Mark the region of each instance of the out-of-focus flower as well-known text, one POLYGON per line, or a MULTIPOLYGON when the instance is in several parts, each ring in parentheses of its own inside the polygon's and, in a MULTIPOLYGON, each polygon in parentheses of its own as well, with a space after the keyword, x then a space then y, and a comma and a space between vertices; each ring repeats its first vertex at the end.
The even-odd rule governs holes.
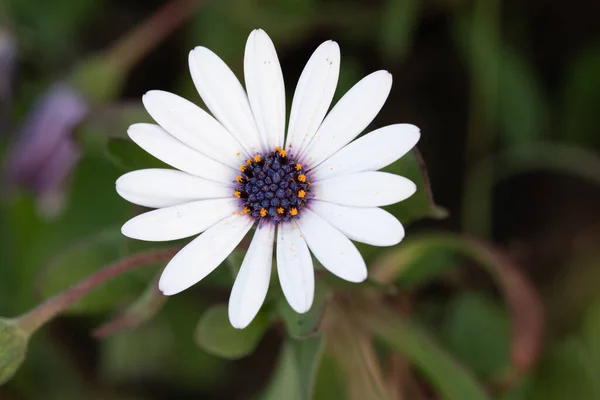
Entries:
POLYGON ((73 130, 87 115, 89 108, 87 101, 68 85, 59 82, 53 86, 42 96, 26 119, 9 154, 6 167, 7 181, 12 185, 28 189, 38 196, 42 211, 51 215, 60 209, 63 187, 64 182, 82 154, 73 137, 73 130))
POLYGON ((285 298, 296 312, 305 313, 311 308, 315 287, 312 253, 327 270, 349 282, 361 282, 368 276, 364 260, 351 240, 381 246, 396 245, 404 236, 403 225, 393 216, 379 207, 402 201, 416 192, 415 184, 404 177, 377 171, 401 157, 415 145, 420 136, 418 127, 407 124, 390 125, 376 130, 353 142, 378 114, 390 92, 393 77, 385 70, 368 75, 347 92, 326 117, 339 79, 340 53, 337 43, 328 41, 319 46, 309 60, 299 80, 292 103, 289 126, 285 137, 285 94, 283 76, 273 43, 263 30, 255 30, 250 35, 245 50, 244 69, 247 94, 234 74, 219 57, 205 47, 198 47, 191 52, 189 58, 192 77, 198 91, 214 118, 191 102, 167 92, 151 91, 143 97, 144 106, 159 125, 139 124, 131 126, 128 133, 136 143, 151 154, 179 170, 149 169, 131 172, 118 179, 116 185, 119 195, 133 203, 158 209, 133 218, 121 228, 124 235, 141 240, 162 241, 181 239, 202 233, 171 260, 160 278, 159 288, 166 295, 176 294, 192 286, 210 273, 231 253, 253 226, 258 225, 233 287, 229 303, 229 318, 235 328, 244 328, 251 322, 263 304, 269 285, 275 238, 278 275, 285 298))

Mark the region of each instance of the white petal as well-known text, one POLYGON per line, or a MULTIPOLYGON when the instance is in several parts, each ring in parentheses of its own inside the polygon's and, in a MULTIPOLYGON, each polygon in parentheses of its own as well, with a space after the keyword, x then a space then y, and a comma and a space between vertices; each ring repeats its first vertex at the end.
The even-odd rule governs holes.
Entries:
POLYGON ((120 231, 126 236, 134 239, 150 241, 163 241, 176 240, 192 236, 201 233, 219 221, 235 213, 238 209, 238 199, 222 199, 202 200, 154 210, 135 217, 124 224, 120 231))
POLYGON ((384 127, 371 132, 347 145, 313 170, 314 176, 319 180, 341 175, 364 171, 373 171, 378 170, 392 163, 400 158, 413 148, 420 138, 420 131, 416 126, 408 124, 397 124, 384 127))
POLYGON ((128 134, 132 140, 148 153, 160 160, 184 172, 207 179, 225 183, 231 183, 237 174, 236 170, 212 159, 205 155, 194 150, 176 139, 161 127, 153 124, 138 123, 129 127, 128 134))
POLYGON ((168 92, 153 90, 145 94, 142 98, 143 104, 148 112, 156 122, 177 139, 199 152, 224 164, 236 168, 244 162, 243 148, 221 124, 198 106, 183 98, 168 92))
POLYGON ((271 224, 267 224, 257 229, 247 252, 245 256, 231 292, 228 308, 229 319, 233 327, 238 329, 242 329, 249 325, 260 309, 266 297, 269 285, 272 264, 275 227, 271 224))
POLYGON ((174 295, 190 287, 200 281, 221 264, 240 242, 253 225, 254 221, 246 216, 235 214, 214 225, 199 236, 178 252, 168 264, 163 272, 159 281, 159 289, 166 295, 174 295))
POLYGON ((258 29, 251 32, 246 45, 244 63, 244 70, 246 87, 253 115, 266 150, 271 150, 278 146, 283 147, 285 123, 285 91, 282 71, 273 42, 263 30, 258 29))
POLYGON ((322 200, 344 205, 364 207, 372 207, 383 206, 393 204, 406 199, 416 192, 416 185, 409 180, 401 176, 384 172, 378 172, 368 171, 349 175, 339 176, 316 182, 311 185, 311 191, 316 199, 322 200))
POLYGON ((332 273, 345 280, 352 282, 363 282, 367 277, 367 270, 365 262, 357 249, 351 241, 342 233, 316 214, 308 209, 304 209, 301 216, 298 220, 298 225, 310 249, 319 262, 332 273))
POLYGON ((365 77, 350 89, 338 102, 324 120, 306 151, 302 152, 303 161, 314 168, 355 138, 368 126, 379 112, 388 97, 391 88, 392 80, 391 74, 386 71, 377 71, 365 77))
POLYGON ((192 78, 197 89, 205 104, 217 120, 242 144, 249 154, 256 154, 262 150, 260 138, 245 91, 233 72, 215 53, 204 47, 197 47, 189 54, 189 61, 192 78))
POLYGON ((156 208, 170 206, 203 199, 226 198, 231 198, 233 186, 203 179, 177 170, 161 169, 144 169, 131 172, 121 176, 116 182, 116 190, 123 198, 135 204, 156 208))
POLYGON ((306 243, 299 229, 295 222, 280 224, 278 229, 277 250, 277 269, 282 290, 290 306, 298 313, 304 313, 308 311, 312 305, 315 285, 314 280, 314 271, 311 256, 306 243))
POLYGON ((322 122, 333 98, 338 81, 340 65, 340 50, 338 44, 333 41, 328 41, 321 44, 312 55, 306 65, 299 79, 292 102, 286 147, 292 154, 300 154, 310 143, 322 122))
POLYGON ((376 246, 391 246, 400 242, 403 238, 405 233, 402 224, 390 213, 382 209, 373 207, 350 207, 317 200, 313 200, 310 204, 310 209, 316 213, 339 230, 350 239, 356 241, 376 246))

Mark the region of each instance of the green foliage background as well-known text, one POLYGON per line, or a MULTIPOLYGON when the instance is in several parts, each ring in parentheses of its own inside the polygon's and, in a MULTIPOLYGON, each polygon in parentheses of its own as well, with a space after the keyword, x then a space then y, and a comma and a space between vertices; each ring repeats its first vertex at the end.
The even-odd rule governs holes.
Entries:
MULTIPOLYGON (((42 200, 26 188, 3 186, 0 201, 0 316, 13 318, 116 259, 157 245, 128 240, 120 235, 119 226, 141 210, 117 197, 113 182, 125 171, 160 164, 125 139, 128 124, 150 120, 141 107, 141 94, 152 89, 168 90, 201 104, 187 70, 187 51, 199 44, 213 49, 241 78, 244 44, 251 29, 264 28, 275 42, 285 75, 289 106, 295 84, 309 55, 323 40, 334 39, 341 45, 342 62, 336 100, 365 74, 381 68, 391 71, 395 80, 388 102, 369 129, 404 121, 421 127, 422 138, 417 149, 387 169, 413 179, 420 189, 412 199, 389 208, 407 227, 407 239, 392 249, 358 245, 371 270, 371 280, 358 288, 326 275, 320 282, 312 312, 298 317, 283 300, 275 279, 262 312, 248 329, 238 332, 228 325, 224 308, 243 253, 236 253, 200 284, 162 304, 151 289, 163 264, 139 268, 99 288, 31 338, 25 361, 12 380, 0 387, 0 399, 187 399, 314 399, 337 398, 364 399, 600 399, 600 208, 600 159, 600 42, 599 7, 596 1, 406 0, 205 0, 188 20, 129 69, 103 70, 88 68, 98 56, 163 5, 163 1, 43 0, 6 0, 0 4, 0 27, 14 39, 17 50, 11 96, 0 114, 0 153, 4 162, 34 101, 54 82, 67 80, 90 99, 93 111, 74 133, 84 155, 64 185, 64 203, 60 212, 49 215, 42 200), (124 311, 140 317, 138 326, 103 339, 91 338, 91 330, 124 311), (543 313, 531 314, 527 303, 518 303, 523 290, 541 301, 543 313), (515 271, 528 285, 515 284, 507 271, 515 271), (368 312, 375 293, 380 314, 368 312), (524 338, 534 338, 525 348, 516 346, 524 338), (543 317, 543 326, 526 325, 543 317)), ((0 326, 0 347, 11 339, 0 326)))

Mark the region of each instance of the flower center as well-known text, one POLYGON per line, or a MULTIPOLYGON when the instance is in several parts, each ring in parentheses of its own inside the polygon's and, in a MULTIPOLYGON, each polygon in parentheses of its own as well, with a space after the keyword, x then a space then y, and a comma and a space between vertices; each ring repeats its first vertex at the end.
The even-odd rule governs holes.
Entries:
POLYGON ((264 154, 257 154, 240 167, 241 174, 236 177, 237 186, 233 196, 240 199, 240 206, 245 214, 248 214, 257 221, 271 221, 276 223, 298 217, 310 196, 310 183, 304 171, 304 167, 285 151, 277 146, 274 151, 264 154))

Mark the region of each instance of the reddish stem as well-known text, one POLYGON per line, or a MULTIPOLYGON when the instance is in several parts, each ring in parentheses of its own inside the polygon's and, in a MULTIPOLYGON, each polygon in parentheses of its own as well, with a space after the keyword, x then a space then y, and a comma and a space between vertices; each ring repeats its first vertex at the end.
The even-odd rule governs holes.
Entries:
POLYGON ((30 311, 18 318, 19 325, 24 331, 32 333, 44 324, 65 310, 81 298, 97 287, 105 282, 139 266, 146 265, 168 260, 174 256, 181 248, 166 248, 168 249, 153 250, 142 252, 125 258, 104 267, 100 270, 62 292, 40 304, 30 311))
POLYGON ((127 71, 143 57, 150 50, 163 40, 174 30, 182 24, 187 19, 188 19, 202 2, 201 0, 174 0, 167 3, 147 20, 138 25, 135 29, 120 40, 108 51, 109 62, 121 70, 127 71))

